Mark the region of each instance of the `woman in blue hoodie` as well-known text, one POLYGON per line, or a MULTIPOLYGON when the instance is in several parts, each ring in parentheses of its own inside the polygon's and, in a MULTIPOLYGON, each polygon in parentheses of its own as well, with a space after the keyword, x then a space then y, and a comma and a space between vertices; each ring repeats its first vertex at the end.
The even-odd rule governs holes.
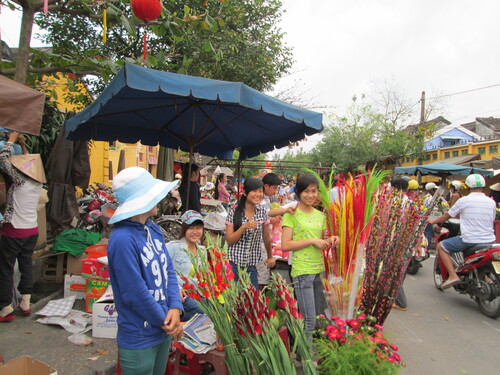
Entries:
POLYGON ((174 268, 166 248, 161 230, 149 218, 157 214, 157 205, 179 181, 167 182, 155 179, 148 171, 139 167, 130 167, 117 174, 113 180, 113 186, 119 205, 109 223, 115 225, 108 244, 109 271, 118 315, 118 324, 117 341, 120 362, 123 374, 146 375, 163 375, 166 368, 171 341, 180 338, 182 331, 180 320, 182 304, 174 268))

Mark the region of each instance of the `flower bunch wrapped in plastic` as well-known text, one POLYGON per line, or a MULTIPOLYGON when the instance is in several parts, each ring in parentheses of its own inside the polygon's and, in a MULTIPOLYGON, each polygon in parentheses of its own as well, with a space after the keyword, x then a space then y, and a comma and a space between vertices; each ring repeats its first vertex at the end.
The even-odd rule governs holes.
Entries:
MULTIPOLYGON (((355 311, 358 307, 361 300, 363 278, 362 267, 365 254, 365 248, 373 219, 373 213, 375 209, 377 192, 383 180, 388 175, 389 171, 380 171, 373 168, 373 170, 338 180, 338 196, 334 201, 330 201, 329 190, 318 175, 320 199, 325 210, 328 235, 334 235, 339 237, 339 242, 337 247, 324 250, 323 255, 325 267, 325 278, 322 278, 327 302, 331 313, 346 318, 352 318, 355 311)), ((332 186, 333 169, 329 179, 332 186)))
POLYGON ((343 320, 333 315, 329 320, 322 314, 318 320, 320 327, 314 334, 314 344, 320 359, 318 363, 318 373, 323 374, 333 374, 337 375, 348 374, 394 374, 398 372, 400 366, 405 366, 397 352, 399 348, 391 343, 383 336, 383 327, 377 324, 373 317, 358 313, 354 319, 343 320))
POLYGON ((403 281, 407 267, 412 255, 413 249, 418 247, 427 223, 427 219, 432 210, 432 205, 428 207, 424 206, 422 198, 414 195, 410 200, 405 193, 385 186, 379 192, 377 198, 377 205, 373 215, 373 222, 366 246, 365 269, 363 284, 363 291, 361 303, 359 309, 376 318, 377 322, 383 325, 396 299, 403 281))

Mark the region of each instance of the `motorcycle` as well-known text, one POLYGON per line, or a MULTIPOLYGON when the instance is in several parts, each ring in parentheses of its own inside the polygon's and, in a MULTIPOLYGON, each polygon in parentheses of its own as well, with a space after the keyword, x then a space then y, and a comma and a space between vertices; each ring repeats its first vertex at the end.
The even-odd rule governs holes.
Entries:
POLYGON ((428 245, 427 240, 423 235, 420 246, 416 246, 413 251, 412 256, 408 265, 406 272, 411 275, 416 275, 422 266, 422 262, 429 258, 429 254, 427 249, 428 245))
MULTIPOLYGON (((462 282, 452 287, 461 294, 468 294, 471 298, 477 302, 482 313, 487 316, 492 318, 496 318, 500 316, 500 244, 495 244, 491 245, 478 245, 462 253, 454 253, 450 254, 456 271, 462 282)), ((433 272, 436 288, 443 290, 439 287, 448 277, 448 273, 438 254, 435 259, 433 272)), ((443 225, 450 227, 450 223, 443 225)), ((439 238, 444 240, 444 235, 439 238)), ((452 237, 449 233, 447 236, 452 237)))
POLYGON ((112 189, 98 183, 91 184, 86 192, 87 195, 77 200, 79 208, 80 217, 75 227, 88 231, 97 232, 104 235, 108 227, 107 223, 114 213, 117 207, 117 203, 113 195, 112 189))

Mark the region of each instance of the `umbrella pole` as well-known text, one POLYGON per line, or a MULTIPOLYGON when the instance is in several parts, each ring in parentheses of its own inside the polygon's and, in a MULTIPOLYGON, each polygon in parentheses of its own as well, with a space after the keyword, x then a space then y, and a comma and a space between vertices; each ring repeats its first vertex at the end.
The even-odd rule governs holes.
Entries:
POLYGON ((187 193, 185 206, 185 210, 183 211, 187 211, 189 206, 190 188, 191 184, 192 164, 193 154, 194 156, 193 148, 194 147, 190 146, 189 156, 188 167, 188 174, 187 179, 188 177, 187 193))
POLYGON ((241 160, 239 157, 236 164, 236 172, 238 180, 237 191, 237 197, 239 201, 241 194, 241 160))

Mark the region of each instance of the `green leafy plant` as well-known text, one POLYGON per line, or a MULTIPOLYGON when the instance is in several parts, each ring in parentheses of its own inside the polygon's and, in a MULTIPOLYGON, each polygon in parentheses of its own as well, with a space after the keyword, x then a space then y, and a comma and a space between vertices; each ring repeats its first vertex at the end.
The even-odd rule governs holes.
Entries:
POLYGON ((30 153, 36 153, 40 154, 43 162, 45 164, 52 150, 59 133, 63 126, 64 122, 64 114, 59 111, 53 101, 46 97, 40 133, 38 136, 31 135, 27 135, 27 147, 30 153))
POLYGON ((322 375, 340 375, 363 374, 367 375, 396 374, 401 366, 405 366, 397 352, 398 347, 390 343, 383 335, 383 327, 376 324, 375 318, 366 315, 358 312, 356 319, 349 319, 343 320, 334 316, 329 319, 320 314, 317 321, 320 328, 314 332, 314 345, 317 357, 320 358, 318 365, 318 373, 322 375))

